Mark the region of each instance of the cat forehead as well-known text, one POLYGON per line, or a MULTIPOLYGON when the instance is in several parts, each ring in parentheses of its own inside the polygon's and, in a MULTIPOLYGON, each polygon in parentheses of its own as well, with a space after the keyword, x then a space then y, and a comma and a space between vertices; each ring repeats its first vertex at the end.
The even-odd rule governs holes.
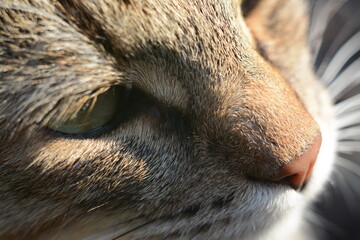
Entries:
MULTIPOLYGON (((34 58, 33 67, 40 67, 35 64, 44 60, 35 57, 42 53, 55 65, 53 70, 62 73, 53 75, 57 85, 67 85, 71 86, 63 93, 70 94, 74 85, 76 92, 87 92, 86 86, 93 88, 100 88, 118 82, 130 81, 135 85, 164 102, 184 108, 187 103, 188 89, 198 89, 209 83, 209 78, 217 73, 225 74, 231 70, 231 62, 239 60, 238 56, 242 53, 240 49, 244 43, 239 29, 234 28, 233 16, 234 14, 231 2, 222 0, 200 1, 126 1, 104 0, 82 1, 72 0, 64 1, 50 0, 35 1, 16 1, 4 1, 5 9, 8 4, 10 9, 19 9, 29 16, 31 24, 19 21, 26 31, 30 31, 32 36, 37 36, 32 39, 38 55, 28 56, 29 60, 34 58), (83 85, 69 84, 69 80, 77 81, 83 85), (61 55, 59 59, 53 60, 54 54, 61 55), (226 65, 223 69, 218 69, 226 65)), ((38 87, 42 87, 39 79, 44 78, 43 84, 47 85, 49 81, 49 76, 39 76, 37 78, 38 87)))
MULTIPOLYGON (((240 1, 236 2, 218 0, 196 1, 131 1, 97 0, 88 1, 72 0, 42 0, 38 1, 18 0, 14 1, 3 0, 0 13, 5 21, 5 35, 11 40, 5 44, 8 55, 4 55, 6 59, 11 59, 12 64, 7 66, 16 70, 2 78, 5 87, 20 95, 25 92, 29 99, 21 102, 25 109, 42 109, 46 106, 65 105, 68 101, 62 100, 75 95, 99 93, 98 89, 106 89, 113 85, 129 82, 162 101, 185 111, 187 106, 193 105, 195 109, 206 106, 212 102, 216 103, 230 91, 235 95, 241 94, 241 81, 245 81, 244 75, 250 76, 254 79, 264 79, 263 75, 258 77, 257 60, 259 56, 248 37, 244 20, 236 16, 240 1), (24 83, 18 85, 19 80, 24 83), (13 57, 17 54, 22 57, 13 57)), ((7 102, 13 101, 14 96, 8 95, 7 102)), ((76 101, 77 97, 73 97, 71 101, 76 101)), ((28 115, 34 114, 26 110, 28 115)))
POLYGON ((95 1, 61 1, 56 5, 71 23, 76 25, 82 33, 95 42, 106 45, 106 49, 116 56, 125 56, 141 58, 145 55, 163 57, 170 53, 179 53, 180 57, 199 61, 203 64, 213 67, 213 63, 219 60, 214 58, 221 56, 217 51, 229 52, 243 45, 246 40, 241 28, 235 28, 234 13, 231 1, 218 0, 204 1, 129 1, 97 0, 95 1))
MULTIPOLYGON (((99 1, 73 2, 62 5, 76 24, 81 26, 89 37, 96 36, 100 39, 99 42, 108 48, 120 65, 126 62, 125 68, 131 70, 130 78, 133 83, 150 94, 169 104, 184 109, 188 102, 188 89, 201 89, 205 85, 217 78, 225 78, 239 70, 240 61, 244 60, 249 52, 244 50, 251 47, 241 26, 235 26, 233 6, 231 1, 216 0, 206 1, 109 1, 99 1), (213 76, 218 74, 219 72, 223 76, 213 76)), ((240 5, 236 8, 240 10, 240 5)))

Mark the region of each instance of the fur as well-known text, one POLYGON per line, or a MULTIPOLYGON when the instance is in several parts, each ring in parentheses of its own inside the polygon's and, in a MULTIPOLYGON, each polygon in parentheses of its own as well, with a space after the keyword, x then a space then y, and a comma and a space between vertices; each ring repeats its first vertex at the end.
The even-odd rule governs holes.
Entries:
POLYGON ((335 140, 331 100, 313 73, 307 42, 308 17, 304 0, 261 0, 244 17, 241 11, 241 1, 205 0, 190 1, 40 0, 1 0, 0 5, 0 130, 0 235, 4 239, 26 238, 49 239, 113 238, 133 229, 121 239, 256 239, 305 238, 301 229, 302 212, 320 191, 330 172, 334 153, 335 140), (115 85, 131 86, 131 95, 119 114, 125 117, 111 129, 78 136, 65 135, 48 129, 51 119, 62 120, 73 117, 88 99, 93 98, 115 85), (303 154, 313 142, 321 129, 323 144, 311 179, 303 191, 297 192, 285 183, 269 181, 283 165, 303 154))

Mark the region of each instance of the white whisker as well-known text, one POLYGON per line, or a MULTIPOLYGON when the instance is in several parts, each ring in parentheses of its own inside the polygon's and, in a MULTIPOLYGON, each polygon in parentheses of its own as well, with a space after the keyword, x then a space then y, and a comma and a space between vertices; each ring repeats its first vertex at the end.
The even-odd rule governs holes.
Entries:
POLYGON ((341 69, 353 55, 357 53, 360 49, 360 31, 353 36, 343 45, 340 48, 336 53, 330 62, 325 71, 321 77, 321 81, 325 83, 327 85, 334 81, 341 69))
MULTIPOLYGON (((344 172, 336 171, 335 171, 333 176, 336 176, 338 179, 336 181, 338 185, 338 189, 343 197, 345 203, 349 211, 353 210, 358 208, 358 204, 356 196, 356 192, 354 184, 354 182, 350 180, 349 176, 344 174, 344 172)), ((349 170, 346 167, 345 170, 349 170)), ((353 171, 350 172, 353 173, 353 171)))
POLYGON ((337 159, 338 160, 334 163, 339 166, 340 166, 349 171, 355 175, 359 177, 360 177, 360 165, 357 164, 346 158, 338 156, 337 159))
POLYGON ((360 110, 360 94, 357 95, 353 96, 338 103, 335 106, 334 105, 336 114, 339 120, 341 120, 341 115, 342 117, 343 113, 347 113, 351 112, 358 111, 360 110))
POLYGON ((349 153, 360 152, 360 141, 356 140, 349 140, 347 141, 342 141, 338 142, 338 147, 337 145, 338 152, 345 153, 349 153))
POLYGON ((360 83, 360 70, 359 72, 360 66, 360 59, 358 59, 352 63, 336 78, 336 80, 331 83, 328 88, 330 93, 331 93, 335 100, 341 98, 348 89, 352 88, 358 84, 360 83))
POLYGON ((348 127, 352 127, 350 126, 356 125, 360 123, 360 112, 352 112, 350 113, 342 114, 340 118, 337 119, 336 124, 337 129, 342 129, 348 127))
POLYGON ((315 4, 313 14, 313 19, 311 27, 312 31, 310 31, 309 38, 310 40, 313 44, 313 50, 314 56, 318 56, 321 46, 323 42, 323 36, 326 29, 328 25, 329 19, 331 19, 341 7, 345 4, 346 0, 331 0, 327 1, 323 1, 321 4, 319 0, 315 4))
POLYGON ((354 140, 360 140, 360 126, 353 126, 355 127, 351 127, 339 130, 338 133, 338 140, 345 140, 345 139, 349 140, 353 139, 354 140))
POLYGON ((309 212, 305 215, 307 219, 308 220, 320 227, 324 228, 325 229, 330 229, 330 231, 338 236, 342 236, 345 235, 345 230, 329 219, 313 211, 309 212))

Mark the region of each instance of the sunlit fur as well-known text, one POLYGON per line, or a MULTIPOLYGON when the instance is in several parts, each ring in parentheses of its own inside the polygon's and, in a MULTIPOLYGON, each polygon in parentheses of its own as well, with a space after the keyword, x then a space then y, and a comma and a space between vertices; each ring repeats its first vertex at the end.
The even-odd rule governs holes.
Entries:
POLYGON ((91 1, 69 0, 1 0, 0 5, 0 193, 0 239, 210 239, 306 239, 308 234, 302 215, 323 187, 330 173, 335 153, 335 134, 334 115, 330 97, 313 72, 307 37, 309 23, 305 0, 261 0, 244 20, 240 7, 241 1, 208 0, 174 1, 97 0, 91 1), (74 115, 88 99, 100 94, 115 85, 130 85, 148 101, 137 103, 135 98, 124 111, 138 110, 111 130, 93 135, 79 136, 63 135, 49 130, 46 126, 50 119, 63 119, 74 115), (319 128, 324 138, 313 176, 303 191, 297 192, 284 182, 269 182, 283 165, 303 154, 319 133, 319 128))

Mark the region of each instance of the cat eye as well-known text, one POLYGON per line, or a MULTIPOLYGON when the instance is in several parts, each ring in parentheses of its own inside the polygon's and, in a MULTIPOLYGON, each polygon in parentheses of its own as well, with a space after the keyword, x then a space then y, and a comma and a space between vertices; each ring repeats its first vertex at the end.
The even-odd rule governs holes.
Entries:
POLYGON ((247 17, 250 12, 255 8, 260 1, 261 0, 243 0, 241 3, 241 10, 244 17, 247 17))
POLYGON ((61 133, 70 134, 79 134, 91 132, 100 129, 111 121, 116 116, 118 112, 119 94, 119 90, 117 87, 113 87, 105 92, 93 98, 89 99, 77 113, 74 117, 65 121, 59 121, 51 120, 48 124, 48 128, 61 133))

